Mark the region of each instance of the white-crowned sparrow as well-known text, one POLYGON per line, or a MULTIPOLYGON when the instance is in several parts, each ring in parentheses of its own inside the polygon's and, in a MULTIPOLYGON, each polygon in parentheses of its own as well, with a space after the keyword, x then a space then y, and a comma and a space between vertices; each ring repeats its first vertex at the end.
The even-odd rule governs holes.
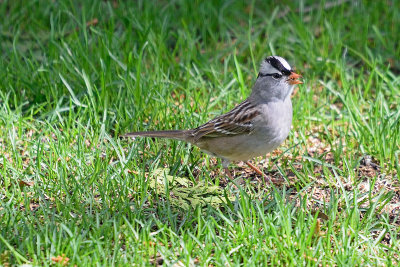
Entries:
POLYGON ((279 146, 287 137, 291 127, 292 119, 292 105, 290 96, 296 84, 303 83, 297 79, 302 76, 293 72, 286 60, 278 56, 271 56, 262 61, 259 73, 251 94, 247 99, 228 112, 194 129, 186 130, 153 131, 139 132, 134 132, 123 135, 126 137, 133 137, 138 136, 168 138, 186 141, 197 146, 208 154, 221 158, 223 166, 228 176, 232 179, 228 166, 231 161, 244 161, 259 174, 264 176, 263 172, 258 169, 247 160, 267 154, 279 146))

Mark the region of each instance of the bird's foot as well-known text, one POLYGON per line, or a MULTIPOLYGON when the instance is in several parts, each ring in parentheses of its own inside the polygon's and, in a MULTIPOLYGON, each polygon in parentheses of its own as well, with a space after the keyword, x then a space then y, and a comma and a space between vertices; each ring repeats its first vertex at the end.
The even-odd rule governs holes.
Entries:
POLYGON ((269 178, 269 177, 255 166, 248 161, 246 161, 246 164, 251 168, 258 174, 262 176, 265 182, 266 183, 270 185, 271 183, 275 185, 282 185, 285 181, 282 179, 269 178))

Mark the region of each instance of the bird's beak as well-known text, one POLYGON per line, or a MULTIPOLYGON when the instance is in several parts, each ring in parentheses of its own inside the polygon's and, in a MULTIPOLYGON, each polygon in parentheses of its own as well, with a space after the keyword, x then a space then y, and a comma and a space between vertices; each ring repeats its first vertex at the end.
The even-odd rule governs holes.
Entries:
POLYGON ((287 80, 289 84, 293 85, 297 84, 301 84, 304 82, 297 80, 297 79, 301 77, 302 77, 302 76, 293 72, 292 71, 288 78, 288 80, 287 80))

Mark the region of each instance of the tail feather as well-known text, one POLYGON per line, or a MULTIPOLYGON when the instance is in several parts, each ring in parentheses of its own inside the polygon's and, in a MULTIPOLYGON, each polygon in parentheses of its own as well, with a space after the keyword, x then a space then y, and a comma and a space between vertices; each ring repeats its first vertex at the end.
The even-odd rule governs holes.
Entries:
POLYGON ((124 137, 135 137, 140 136, 144 137, 165 138, 180 140, 184 140, 187 141, 189 136, 190 136, 190 130, 167 130, 165 131, 147 131, 133 132, 122 135, 124 137))

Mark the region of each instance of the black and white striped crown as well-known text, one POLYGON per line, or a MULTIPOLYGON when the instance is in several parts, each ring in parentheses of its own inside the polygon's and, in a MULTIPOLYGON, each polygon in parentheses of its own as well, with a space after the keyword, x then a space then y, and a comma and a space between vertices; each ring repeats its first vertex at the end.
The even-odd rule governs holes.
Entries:
POLYGON ((291 67, 287 61, 283 58, 278 56, 268 56, 261 64, 260 73, 264 74, 268 74, 275 73, 278 71, 285 75, 289 75, 292 71, 291 67))

